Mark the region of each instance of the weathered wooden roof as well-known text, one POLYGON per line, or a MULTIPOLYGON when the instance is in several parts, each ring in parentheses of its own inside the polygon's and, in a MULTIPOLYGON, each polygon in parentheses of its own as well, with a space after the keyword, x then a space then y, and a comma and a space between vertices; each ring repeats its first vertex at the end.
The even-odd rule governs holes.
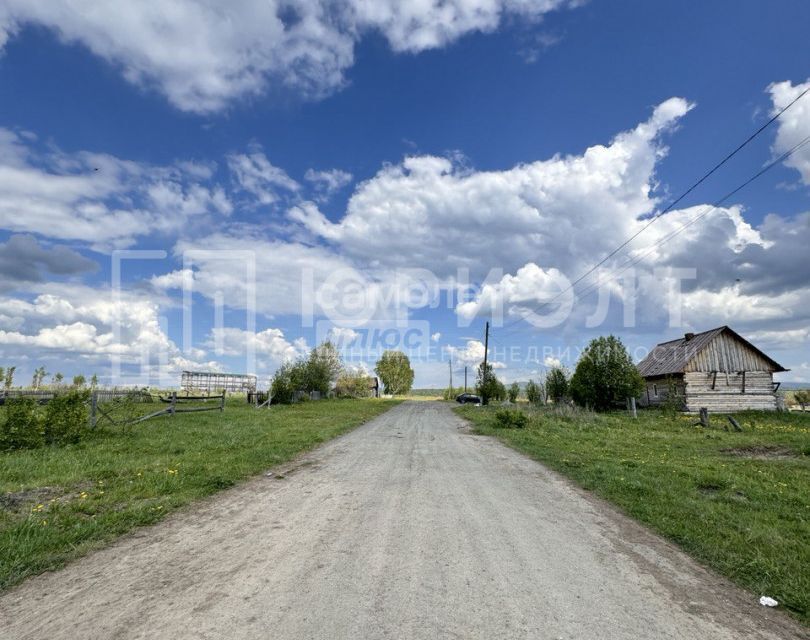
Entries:
POLYGON ((659 344, 637 366, 641 375, 646 378, 683 373, 692 359, 705 348, 719 335, 724 332, 728 333, 759 355, 769 363, 774 372, 788 371, 767 355, 727 326, 723 326, 705 332, 692 334, 670 341, 659 344))

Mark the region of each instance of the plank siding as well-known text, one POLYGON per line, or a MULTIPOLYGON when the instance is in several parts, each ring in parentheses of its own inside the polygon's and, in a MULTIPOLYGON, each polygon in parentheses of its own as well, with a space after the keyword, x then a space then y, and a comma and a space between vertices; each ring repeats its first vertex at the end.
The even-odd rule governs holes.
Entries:
POLYGON ((729 334, 720 333, 711 340, 709 344, 688 361, 685 368, 685 372, 696 371, 716 371, 720 372, 757 371, 769 371, 771 367, 767 360, 729 334))
MULTIPOLYGON (((667 401, 670 390, 670 385, 666 379, 652 380, 646 381, 646 387, 639 402, 640 406, 661 406, 667 401)), ((673 376, 675 384, 674 389, 675 394, 680 397, 682 403, 686 393, 686 386, 683 381, 673 376)))

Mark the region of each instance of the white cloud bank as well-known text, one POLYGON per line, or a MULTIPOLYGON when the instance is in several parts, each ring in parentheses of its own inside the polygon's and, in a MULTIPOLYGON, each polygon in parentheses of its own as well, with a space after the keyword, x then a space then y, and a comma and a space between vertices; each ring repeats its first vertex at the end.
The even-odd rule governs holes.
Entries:
MULTIPOLYGON (((810 135, 810 96, 805 96, 791 107, 777 122, 777 133, 773 148, 774 154, 779 155, 785 153, 810 135)), ((806 82, 794 85, 789 81, 773 83, 769 88, 773 106, 772 110, 774 114, 784 108, 810 87, 810 79, 806 82)), ((805 146, 786 161, 787 165, 799 171, 802 181, 806 185, 810 185, 810 146, 805 146)))
POLYGON ((381 32, 394 51, 412 53, 442 47, 469 33, 494 31, 505 17, 514 16, 526 21, 536 21, 549 11, 578 3, 567 0, 345 0, 235 0, 225 3, 212 0, 143 0, 125 3, 90 0, 5 0, 0 6, 0 49, 26 25, 47 27, 66 43, 79 43, 120 69, 126 79, 137 86, 158 88, 178 109, 201 113, 221 110, 237 98, 262 94, 270 87, 282 87, 308 98, 320 98, 345 84, 345 71, 354 63, 354 45, 369 31, 381 32))
MULTIPOLYGON (((656 165, 666 152, 662 139, 692 107, 685 99, 671 98, 655 108, 651 117, 631 130, 617 134, 609 144, 592 146, 578 155, 559 156, 498 171, 476 171, 433 156, 408 157, 400 165, 388 166, 356 187, 343 218, 334 223, 320 213, 315 202, 304 202, 289 209, 290 233, 269 240, 263 229, 240 227, 233 231, 177 240, 174 254, 179 258, 186 249, 206 249, 209 254, 194 261, 193 271, 179 270, 153 278, 155 289, 170 291, 192 282, 196 291, 211 298, 223 295, 227 306, 244 308, 244 265, 226 258, 235 251, 253 250, 262 291, 257 310, 267 316, 301 314, 307 301, 302 277, 307 274, 315 288, 347 270, 356 274, 359 291, 374 293, 397 285, 390 275, 398 267, 430 269, 452 289, 457 267, 467 267, 479 283, 493 266, 505 271, 476 298, 457 307, 460 316, 475 317, 499 300, 509 307, 532 306, 548 288, 550 276, 557 271, 572 279, 644 224, 644 216, 661 206, 656 197, 656 165)), ((55 238, 90 238, 110 244, 125 243, 140 233, 164 229, 148 208, 133 207, 133 198, 175 211, 180 219, 228 214, 230 200, 210 185, 211 169, 188 163, 154 169, 101 154, 64 154, 54 150, 35 152, 29 137, 0 129, 0 225, 12 231, 45 230, 55 238), (32 218, 17 215, 21 207, 31 207, 32 218), (129 208, 110 205, 117 198, 129 208)), ((696 267, 699 279, 686 285, 684 321, 695 330, 728 322, 745 333, 782 332, 793 342, 810 323, 808 306, 810 274, 806 253, 810 213, 787 218, 771 214, 756 228, 747 221, 741 205, 718 209, 659 246, 640 263, 640 269, 696 267)), ((0 309, 5 344, 49 349, 74 347, 76 353, 109 352, 113 347, 103 326, 78 314, 55 318, 40 328, 31 322, 38 314, 16 315, 11 300, 0 309)), ((254 148, 244 154, 254 182, 237 183, 261 203, 263 188, 273 197, 289 178, 254 148)), ((704 211, 700 206, 668 213, 629 247, 636 256, 704 211)), ((666 324, 662 287, 643 288, 638 316, 647 331, 659 332, 666 324)), ((284 337, 269 335, 252 338, 271 358, 297 347, 284 337)), ((482 356, 475 343, 454 351, 459 360, 474 362, 482 356)), ((775 152, 781 137, 805 125, 807 114, 793 127, 778 132, 775 152)), ((59 312, 63 304, 44 300, 38 303, 59 312)), ((793 165, 804 178, 804 165, 793 165)), ((316 316, 323 310, 312 304, 316 316)))
POLYGON ((0 228, 11 231, 43 234, 55 239, 88 241, 94 248, 125 247, 131 245, 136 237, 152 233, 175 234, 191 219, 199 221, 206 216, 221 217, 231 215, 233 206, 222 188, 200 183, 201 167, 190 163, 178 163, 173 166, 156 166, 124 160, 108 154, 87 152, 65 153, 52 147, 40 148, 32 137, 0 127, 0 228))
POLYGON ((618 134, 608 146, 598 145, 588 148, 582 155, 550 158, 500 171, 473 171, 456 166, 450 159, 431 156, 408 157, 400 165, 386 166, 376 176, 360 185, 350 199, 345 217, 337 223, 331 222, 312 205, 293 207, 288 216, 353 258, 390 268, 418 266, 429 269, 441 277, 454 276, 458 267, 469 267, 474 277, 482 278, 491 267, 500 267, 509 272, 531 262, 568 271, 578 264, 591 262, 598 251, 625 238, 639 225, 638 217, 651 211, 657 202, 650 194, 655 185, 654 168, 665 150, 659 143, 660 136, 674 126, 692 107, 683 98, 673 98, 656 107, 650 119, 630 131, 618 134))
POLYGON ((243 357, 250 351, 257 357, 260 368, 265 369, 277 366, 283 362, 296 359, 309 351, 305 340, 299 338, 291 342, 286 339, 282 330, 274 328, 270 328, 256 332, 252 332, 237 328, 229 327, 220 327, 212 330, 205 345, 217 356, 221 355, 243 357))
POLYGON ((85 366, 108 368, 114 358, 123 366, 137 365, 154 377, 174 376, 183 368, 191 367, 209 370, 221 370, 221 365, 215 361, 200 361, 205 354, 199 348, 185 355, 168 336, 161 321, 158 303, 136 294, 124 292, 116 300, 110 293, 79 285, 41 285, 39 294, 30 302, 16 298, 0 297, 0 349, 4 357, 13 361, 43 360, 61 364, 80 362, 85 366))

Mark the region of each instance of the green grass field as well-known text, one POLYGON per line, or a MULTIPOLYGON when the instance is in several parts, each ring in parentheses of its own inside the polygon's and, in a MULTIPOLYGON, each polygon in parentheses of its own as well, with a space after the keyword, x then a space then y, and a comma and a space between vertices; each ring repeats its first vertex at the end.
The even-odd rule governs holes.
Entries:
POLYGON ((106 543, 137 526, 153 524, 178 507, 231 486, 349 430, 393 407, 399 400, 328 400, 256 410, 242 401, 229 403, 224 413, 214 411, 155 418, 125 430, 118 428, 104 428, 77 445, 0 453, 0 588, 6 588, 33 574, 59 567, 64 563, 106 543))
POLYGON ((693 426, 697 418, 683 415, 667 417, 658 412, 640 412, 636 421, 625 413, 557 415, 552 410, 523 408, 532 416, 526 429, 495 429, 495 407, 465 407, 456 408, 459 414, 473 422, 478 432, 496 437, 576 481, 581 486, 618 505, 625 512, 675 542, 699 560, 758 595, 772 596, 806 624, 810 623, 810 413, 735 413, 745 432, 725 432, 726 418, 714 415, 708 430, 693 426))

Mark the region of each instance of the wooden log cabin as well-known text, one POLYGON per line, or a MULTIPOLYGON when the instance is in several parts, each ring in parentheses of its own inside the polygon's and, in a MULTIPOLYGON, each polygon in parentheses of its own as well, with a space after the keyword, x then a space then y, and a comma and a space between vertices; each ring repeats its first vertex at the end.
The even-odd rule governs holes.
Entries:
POLYGON ((776 394, 779 383, 774 383, 773 373, 788 371, 763 352, 727 326, 724 326, 700 333, 686 333, 684 337, 657 345, 644 360, 636 366, 647 384, 640 400, 641 406, 661 406, 672 393, 676 396, 674 404, 684 411, 697 412, 704 406, 711 412, 727 412, 745 410, 773 410, 777 409, 776 394))

